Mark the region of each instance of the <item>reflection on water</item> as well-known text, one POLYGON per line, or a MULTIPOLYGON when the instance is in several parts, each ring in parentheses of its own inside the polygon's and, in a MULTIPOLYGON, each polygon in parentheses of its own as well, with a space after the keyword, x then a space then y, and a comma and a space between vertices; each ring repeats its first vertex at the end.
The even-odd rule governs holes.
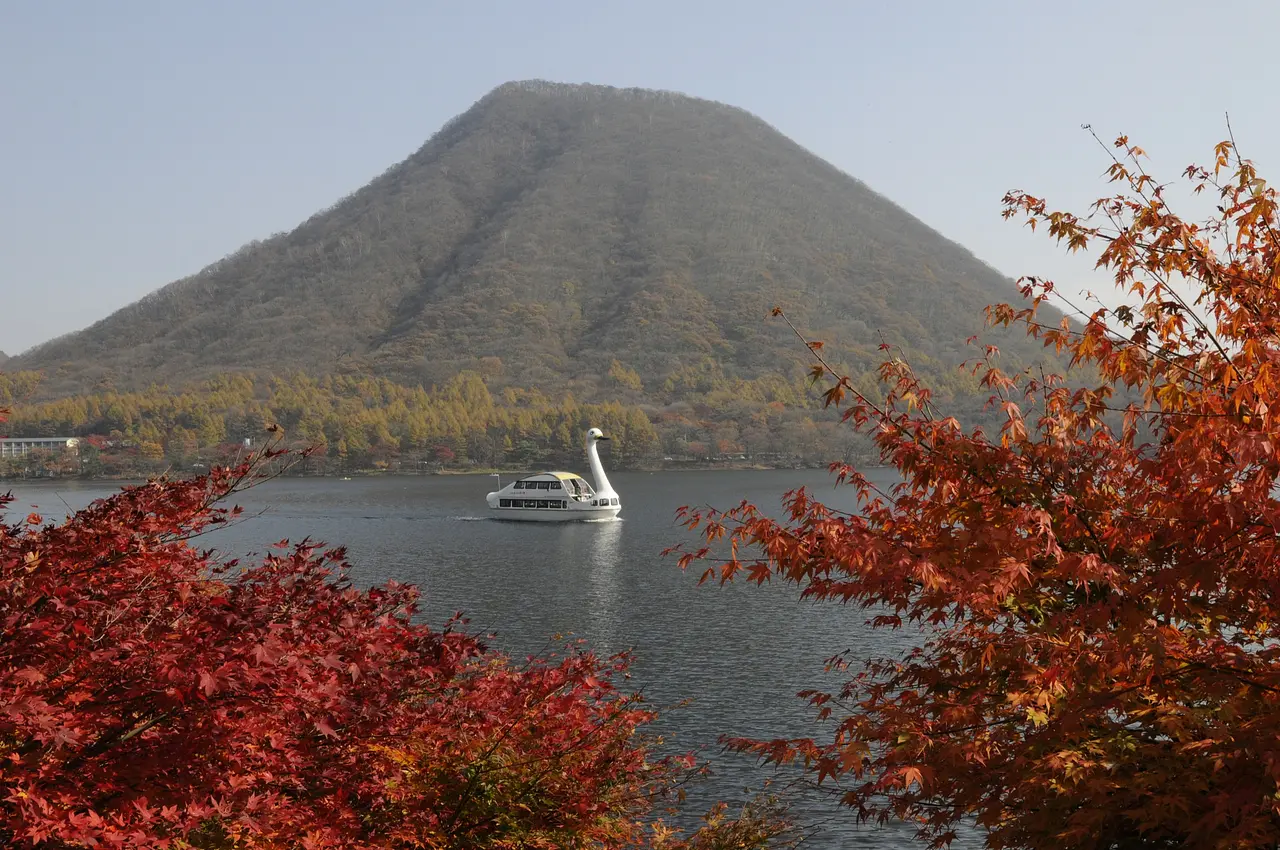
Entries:
MULTIPOLYGON (((496 632, 495 645, 518 656, 548 647, 555 634, 574 634, 602 653, 634 648, 633 684, 658 706, 691 699, 693 705, 665 716, 659 730, 683 750, 706 744, 714 753, 719 735, 749 735, 764 738, 823 734, 796 692, 809 687, 838 687, 839 682, 823 672, 823 660, 847 648, 862 657, 892 650, 885 636, 865 628, 866 614, 852 608, 798 601, 796 588, 700 585, 659 552, 691 537, 672 520, 680 504, 733 505, 746 498, 766 509, 778 509, 782 492, 803 484, 835 508, 854 509, 852 493, 835 489, 823 471, 642 473, 610 476, 626 503, 619 521, 560 524, 489 521, 485 501, 492 480, 479 476, 278 480, 242 494, 238 500, 254 518, 211 534, 200 543, 237 555, 262 551, 275 540, 308 538, 347 546, 354 581, 364 586, 392 579, 418 584, 424 591, 424 617, 435 623, 464 610, 476 631, 496 632)), ((61 481, 56 485, 15 485, 14 514, 23 515, 34 505, 50 517, 114 491, 113 486, 61 481)), ((833 825, 805 847, 911 847, 911 829, 856 827, 848 814, 838 813, 833 825)), ((765 775, 748 759, 717 755, 715 778, 691 792, 698 805, 736 796, 744 785, 759 786, 765 775)), ((800 806, 810 823, 829 818, 832 807, 811 799, 800 806)))
POLYGON ((618 611, 622 593, 619 579, 620 545, 624 520, 620 518, 613 520, 580 524, 585 535, 589 536, 590 548, 588 582, 588 606, 589 628, 597 639, 597 650, 602 653, 609 653, 624 648, 619 646, 621 621, 618 611))

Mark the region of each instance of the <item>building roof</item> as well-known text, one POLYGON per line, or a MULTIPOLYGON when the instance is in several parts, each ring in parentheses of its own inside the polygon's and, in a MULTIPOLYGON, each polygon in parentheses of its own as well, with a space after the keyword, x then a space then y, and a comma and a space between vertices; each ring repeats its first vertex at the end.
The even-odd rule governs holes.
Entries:
POLYGON ((74 441, 78 442, 80 438, 74 437, 0 437, 0 442, 56 442, 65 443, 74 441))

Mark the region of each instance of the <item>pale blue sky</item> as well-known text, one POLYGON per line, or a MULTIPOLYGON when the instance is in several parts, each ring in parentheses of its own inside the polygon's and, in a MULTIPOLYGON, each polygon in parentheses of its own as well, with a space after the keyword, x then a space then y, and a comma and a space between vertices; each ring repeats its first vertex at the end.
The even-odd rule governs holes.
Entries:
POLYGON ((1151 152, 1156 170, 1171 177, 1193 160, 1204 161, 1224 134, 1223 113, 1229 111, 1241 146, 1272 176, 1280 174, 1280 60, 1275 59, 1280 5, 1273 2, 816 2, 763 0, 648 2, 319 2, 0 1, 0 350, 12 353, 79 327, 258 238, 290 228, 414 151, 445 121, 506 80, 530 78, 671 89, 744 107, 886 195, 1010 276, 1037 272, 1078 287, 1089 282, 1088 264, 1064 259, 1050 243, 1001 220, 999 200, 1008 188, 1025 188, 1074 207, 1103 192, 1104 154, 1078 127, 1091 122, 1106 140, 1125 131, 1151 152))

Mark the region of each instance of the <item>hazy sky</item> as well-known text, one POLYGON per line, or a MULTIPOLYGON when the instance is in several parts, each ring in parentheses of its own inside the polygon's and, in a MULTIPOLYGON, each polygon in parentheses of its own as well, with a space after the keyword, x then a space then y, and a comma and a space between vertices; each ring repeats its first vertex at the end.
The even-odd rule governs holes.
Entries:
POLYGON ((76 329, 269 233, 289 229, 414 151, 447 120, 505 81, 528 78, 671 89, 744 107, 884 194, 1010 276, 1040 273, 1080 287, 1092 279, 1088 263, 1065 259, 1051 243, 1000 220, 1000 198, 1007 189, 1024 188, 1074 208, 1104 192, 1105 154, 1079 127, 1088 121, 1107 141, 1123 131, 1149 150, 1157 172, 1171 177, 1192 161, 1207 161, 1229 112, 1243 152, 1280 181, 1280 64, 1275 47, 1280 5, 1273 2, 857 2, 646 0, 642 2, 378 2, 95 2, 0 0, 0 350, 11 353, 76 329))

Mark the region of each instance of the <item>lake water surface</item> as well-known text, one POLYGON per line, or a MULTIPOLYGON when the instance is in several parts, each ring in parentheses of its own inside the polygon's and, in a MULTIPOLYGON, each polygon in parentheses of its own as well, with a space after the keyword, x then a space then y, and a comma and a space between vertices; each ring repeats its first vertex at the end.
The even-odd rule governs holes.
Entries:
MULTIPOLYGON (((694 700, 665 717, 661 730, 680 751, 709 745, 717 775, 691 792, 691 806, 740 796, 743 786, 757 787, 770 774, 746 758, 718 754, 719 734, 767 737, 822 734, 797 692, 808 687, 837 687, 839 680, 823 672, 823 660, 848 649, 857 657, 892 653, 891 637, 863 626, 867 614, 854 608, 800 601, 794 586, 698 585, 698 574, 682 572, 661 550, 694 537, 674 523, 675 508, 688 503, 728 508, 745 498, 775 512, 785 491, 807 485, 832 507, 854 509, 852 491, 837 488, 826 471, 611 473, 611 481, 623 498, 622 516, 614 522, 557 524, 499 522, 488 518, 484 498, 495 480, 482 476, 456 476, 284 479, 267 483, 236 497, 253 519, 202 538, 205 544, 236 555, 260 552, 278 540, 310 538, 348 548, 353 580, 363 586, 393 579, 422 587, 426 616, 435 624, 457 611, 465 612, 476 631, 497 633, 493 644, 518 656, 555 646, 554 634, 573 634, 601 653, 634 649, 633 682, 657 705, 694 700)), ((910 828, 861 826, 824 800, 801 798, 797 810, 803 820, 822 829, 805 847, 903 847, 912 845, 910 828)), ((55 517, 114 491, 113 485, 91 482, 13 483, 16 515, 35 509, 55 517)))

